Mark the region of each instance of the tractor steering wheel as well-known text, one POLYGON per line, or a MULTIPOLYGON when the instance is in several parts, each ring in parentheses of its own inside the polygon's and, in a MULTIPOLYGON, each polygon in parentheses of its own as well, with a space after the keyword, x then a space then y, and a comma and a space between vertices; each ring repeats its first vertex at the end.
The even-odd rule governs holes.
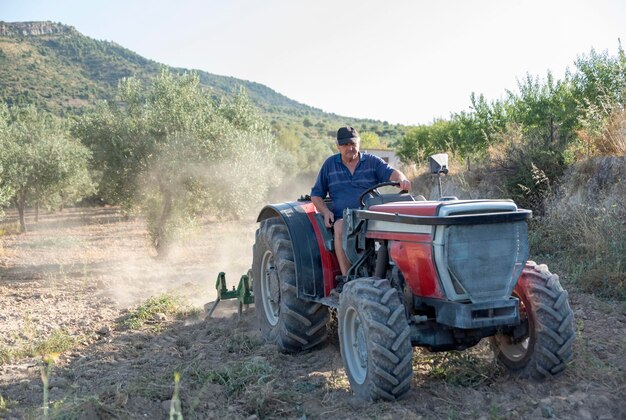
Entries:
POLYGON ((389 182, 383 182, 375 185, 367 189, 361 194, 359 198, 359 202, 362 207, 365 207, 364 199, 366 195, 371 195, 375 197, 380 195, 379 191, 378 193, 378 188, 386 186, 400 186, 400 182, 391 181, 387 181, 389 182))

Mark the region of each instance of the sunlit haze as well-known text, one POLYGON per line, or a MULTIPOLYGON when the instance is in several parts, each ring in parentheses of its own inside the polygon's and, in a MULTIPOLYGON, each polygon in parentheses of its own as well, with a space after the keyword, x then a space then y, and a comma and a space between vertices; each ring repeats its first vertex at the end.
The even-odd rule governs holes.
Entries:
POLYGON ((101 1, 67 0, 0 0, 0 20, 9 22, 48 20, 74 26, 80 32, 95 39, 113 41, 145 57, 161 63, 259 82, 299 102, 348 117, 369 118, 404 124, 428 123, 437 118, 447 118, 451 113, 469 109, 471 92, 481 93, 491 100, 504 96, 507 90, 515 90, 519 79, 528 74, 544 77, 549 69, 560 79, 568 66, 571 70, 577 57, 590 52, 591 48, 615 55, 626 31, 626 0, 555 0, 551 1, 457 0, 429 1, 405 0, 383 1, 363 0, 335 1, 242 0, 234 1, 178 0, 117 0, 101 1))

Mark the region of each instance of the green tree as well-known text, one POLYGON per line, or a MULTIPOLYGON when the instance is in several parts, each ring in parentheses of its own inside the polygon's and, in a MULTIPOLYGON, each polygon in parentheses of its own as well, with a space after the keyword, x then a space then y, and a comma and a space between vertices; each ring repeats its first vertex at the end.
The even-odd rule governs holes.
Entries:
POLYGON ((366 150, 369 149, 377 149, 386 148, 386 144, 382 144, 380 137, 375 132, 368 131, 360 133, 361 143, 361 148, 366 150))
MULTIPOLYGON (((0 218, 2 218, 4 214, 3 209, 9 202, 13 194, 12 186, 3 180, 7 179, 8 173, 8 168, 5 159, 4 153, 0 155, 0 218)), ((3 103, 0 106, 0 147, 4 148, 8 134, 9 113, 7 105, 3 103)))
POLYGON ((511 123, 517 124, 523 127, 525 133, 542 138, 552 144, 558 143, 565 144, 573 139, 578 123, 579 112, 577 110, 577 102, 569 75, 561 81, 555 81, 552 75, 549 71, 546 78, 542 80, 527 75, 526 79, 518 82, 519 93, 508 92, 508 99, 506 105, 507 120, 511 123))
POLYGON ((584 55, 578 58, 575 63, 577 71, 573 77, 573 81, 576 92, 576 97, 584 102, 583 106, 591 104, 601 106, 614 103, 623 105, 626 104, 626 55, 620 43, 617 56, 610 56, 607 51, 598 54, 593 48, 588 55, 584 55))
POLYGON ((429 125, 422 125, 411 128, 405 135, 401 141, 397 149, 397 153, 403 161, 408 162, 422 163, 430 155, 444 151, 449 151, 453 149, 453 138, 455 126, 452 122, 444 120, 438 120, 429 125))
POLYGON ((579 147, 584 143, 583 149, 587 149, 587 155, 592 148, 588 141, 593 138, 602 138, 606 129, 617 116, 624 112, 626 105, 626 55, 620 44, 616 57, 609 56, 607 52, 599 53, 592 49, 590 55, 580 57, 576 62, 577 73, 573 77, 574 93, 577 103, 580 116, 580 122, 583 129, 580 133, 582 138, 579 147))
POLYGON ((26 232, 25 213, 26 207, 30 202, 37 206, 54 196, 68 199, 72 198, 77 199, 90 192, 91 184, 87 171, 87 167, 90 154, 86 148, 70 136, 59 120, 50 115, 42 113, 32 106, 7 108, 5 104, 0 112, 1 121, 0 126, 0 149, 2 153, 0 159, 3 175, 0 181, 0 190, 11 191, 11 198, 18 211, 21 232, 26 232))
POLYGON ((120 204, 127 209, 140 209, 146 217, 151 238, 160 256, 165 255, 169 246, 206 212, 221 217, 240 217, 262 200, 270 187, 278 183, 282 172, 276 164, 280 156, 271 133, 242 90, 232 99, 215 100, 200 84, 196 74, 174 75, 163 70, 146 88, 136 79, 127 79, 118 84, 118 102, 100 105, 95 112, 83 117, 75 127, 75 132, 92 151, 101 174, 100 193, 109 200, 120 204))
POLYGON ((406 162, 418 162, 429 154, 443 150, 453 151, 460 157, 476 156, 485 158, 488 148, 506 139, 507 127, 512 125, 518 128, 526 140, 521 147, 539 144, 548 145, 552 153, 561 154, 571 146, 580 144, 580 129, 584 128, 591 135, 598 135, 615 113, 621 111, 626 103, 626 56, 620 44, 617 56, 611 56, 607 53, 598 53, 592 50, 588 56, 583 56, 575 62, 576 71, 572 73, 568 71, 562 80, 555 80, 549 71, 545 78, 528 76, 518 82, 516 91, 508 91, 505 99, 488 102, 483 95, 471 94, 471 110, 452 114, 450 120, 436 120, 432 124, 410 128, 397 146, 399 156, 406 162))

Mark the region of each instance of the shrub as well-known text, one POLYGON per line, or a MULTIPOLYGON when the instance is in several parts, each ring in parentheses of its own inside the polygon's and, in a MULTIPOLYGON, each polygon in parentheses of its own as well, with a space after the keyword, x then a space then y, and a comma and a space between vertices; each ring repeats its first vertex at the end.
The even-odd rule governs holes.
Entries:
POLYGON ((534 220, 531 231, 531 248, 534 252, 550 256, 559 261, 563 271, 569 273, 571 280, 585 291, 605 298, 626 299, 626 204, 622 203, 608 207, 594 207, 586 203, 574 205, 551 205, 545 217, 534 220))
POLYGON ((519 126, 509 126, 505 132, 499 135, 503 137, 495 145, 490 147, 489 151, 491 171, 496 178, 500 178, 506 197, 513 199, 520 207, 532 209, 534 213, 539 215, 544 213, 545 200, 552 195, 557 180, 563 174, 566 167, 565 158, 559 147, 539 138, 528 138, 519 126))
POLYGON ((579 158, 583 157, 612 155, 615 156, 622 156, 626 155, 626 108, 620 105, 616 105, 607 110, 593 106, 589 106, 587 113, 587 117, 583 122, 583 129, 578 131, 579 143, 572 147, 572 151, 575 156, 579 158))

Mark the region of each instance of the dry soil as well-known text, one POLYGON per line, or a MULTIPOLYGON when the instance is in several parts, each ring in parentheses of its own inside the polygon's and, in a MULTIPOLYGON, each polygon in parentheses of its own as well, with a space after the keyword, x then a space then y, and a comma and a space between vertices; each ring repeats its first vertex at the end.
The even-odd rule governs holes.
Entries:
POLYGON ((202 306, 216 298, 214 284, 218 271, 226 271, 229 284, 235 284, 251 265, 251 249, 256 227, 253 221, 224 223, 209 221, 165 260, 155 259, 141 220, 124 219, 115 208, 90 208, 43 214, 37 224, 29 217, 30 232, 20 235, 5 232, 0 238, 0 418, 41 418, 43 414, 42 355, 28 355, 26 349, 43 348, 41 343, 70 342, 69 349, 54 357, 48 377, 50 418, 170 418, 172 402, 179 395, 184 418, 394 418, 483 418, 626 419, 626 307, 623 302, 604 301, 578 291, 561 276, 575 314, 576 339, 574 360, 562 376, 542 382, 515 377, 496 363, 486 343, 467 352, 432 353, 415 349, 412 389, 401 402, 364 403, 351 395, 333 328, 327 345, 296 355, 280 354, 273 345, 262 343, 257 330, 253 305, 239 318, 232 302, 222 302, 213 318, 205 319, 202 306), (152 314, 143 325, 130 328, 124 323, 148 298, 165 295, 178 303, 175 309, 152 314), (180 375, 179 390, 175 391, 176 372, 180 375))

